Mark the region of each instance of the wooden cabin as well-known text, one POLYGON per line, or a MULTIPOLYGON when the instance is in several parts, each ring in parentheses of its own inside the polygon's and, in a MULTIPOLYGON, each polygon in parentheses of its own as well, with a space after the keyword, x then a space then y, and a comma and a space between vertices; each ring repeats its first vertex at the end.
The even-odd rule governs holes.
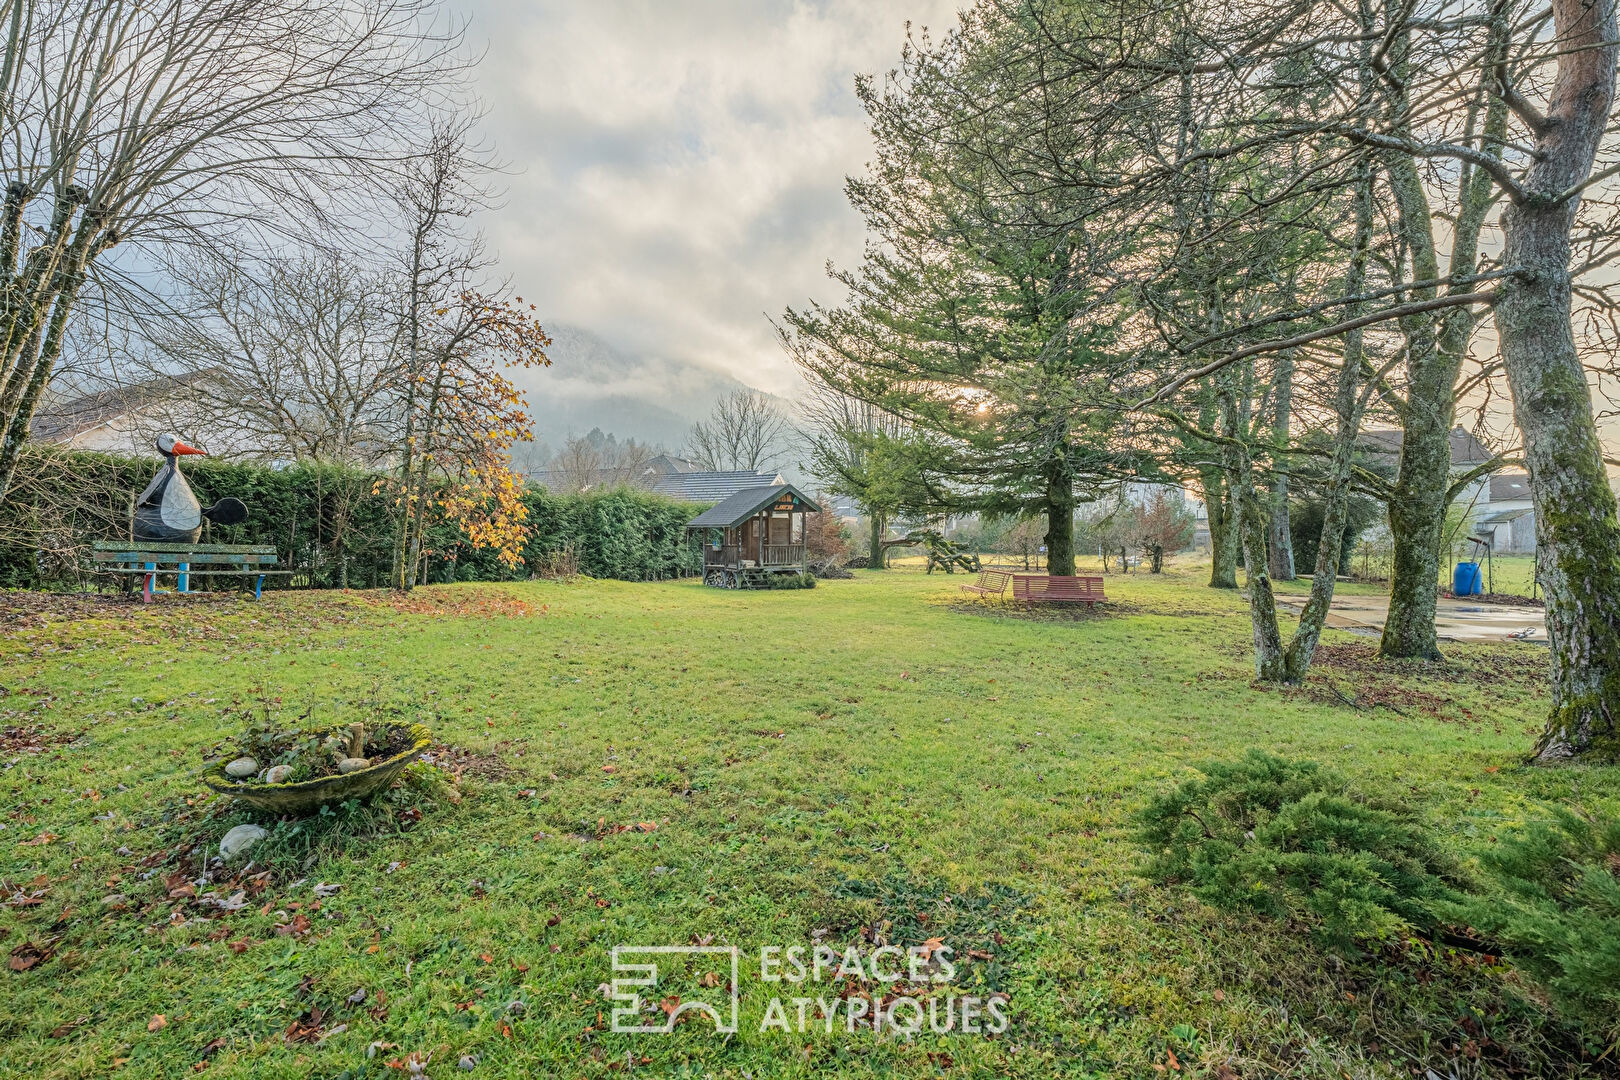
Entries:
POLYGON ((687 529, 698 536, 703 545, 705 585, 729 588, 763 588, 774 575, 806 573, 805 514, 820 512, 820 507, 791 484, 780 483, 744 489, 730 496, 687 523, 687 529))

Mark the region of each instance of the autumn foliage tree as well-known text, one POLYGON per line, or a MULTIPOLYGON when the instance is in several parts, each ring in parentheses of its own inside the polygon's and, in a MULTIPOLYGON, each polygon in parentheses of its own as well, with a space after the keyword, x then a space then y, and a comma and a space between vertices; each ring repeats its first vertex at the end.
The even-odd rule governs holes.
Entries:
POLYGON ((518 566, 528 534, 521 479, 512 466, 511 446, 533 436, 524 398, 504 373, 509 367, 549 366, 545 350, 550 342, 529 303, 468 290, 446 307, 436 308, 423 329, 423 342, 410 396, 407 440, 397 480, 396 502, 400 509, 404 550, 396 575, 396 587, 409 589, 430 551, 424 550, 424 536, 431 511, 457 524, 473 547, 492 549, 507 566, 518 566))

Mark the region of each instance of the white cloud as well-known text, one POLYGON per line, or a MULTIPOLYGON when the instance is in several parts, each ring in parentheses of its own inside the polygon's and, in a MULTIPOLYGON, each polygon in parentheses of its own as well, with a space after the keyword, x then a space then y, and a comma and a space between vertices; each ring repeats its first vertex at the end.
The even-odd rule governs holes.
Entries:
POLYGON ((707 363, 768 391, 791 389, 795 377, 772 337, 764 314, 832 292, 822 272, 828 258, 845 264, 859 257, 862 226, 842 198, 843 178, 866 162, 871 146, 852 86, 856 72, 884 72, 896 63, 908 20, 938 32, 955 22, 951 0, 729 0, 482 0, 461 0, 472 19, 470 36, 489 50, 478 70, 478 89, 490 108, 487 128, 511 168, 506 205, 483 222, 504 271, 546 317, 586 328, 627 350, 707 363))

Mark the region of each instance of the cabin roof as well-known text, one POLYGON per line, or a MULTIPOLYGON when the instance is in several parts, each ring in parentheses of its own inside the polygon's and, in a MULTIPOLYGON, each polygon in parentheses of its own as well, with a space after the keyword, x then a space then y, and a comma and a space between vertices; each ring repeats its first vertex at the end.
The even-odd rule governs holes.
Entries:
POLYGON ((770 506, 784 493, 790 493, 797 497, 805 512, 820 512, 820 506, 791 484, 779 483, 769 485, 746 488, 729 496, 687 523, 687 529, 714 528, 733 528, 770 506))

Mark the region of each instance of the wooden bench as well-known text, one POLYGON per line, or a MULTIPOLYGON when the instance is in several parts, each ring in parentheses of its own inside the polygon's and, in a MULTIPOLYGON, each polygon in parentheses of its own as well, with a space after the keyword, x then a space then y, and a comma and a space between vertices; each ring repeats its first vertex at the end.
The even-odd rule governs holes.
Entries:
POLYGON ((1014 599, 1025 604, 1050 603, 1086 603, 1089 607, 1106 600, 1104 592, 1104 579, 1099 576, 1078 576, 1070 577, 1043 575, 1019 574, 1012 577, 1014 599))
POLYGON ((152 601, 158 574, 173 574, 177 576, 177 593, 190 593, 189 582, 192 575, 233 575, 254 577, 254 597, 260 600, 264 578, 273 575, 290 575, 292 570, 276 570, 277 554, 274 545, 187 544, 143 541, 97 541, 93 546, 92 558, 102 572, 143 575, 143 603, 152 601), (206 569, 194 570, 192 565, 202 565, 206 569))
POLYGON ((1009 581, 1013 575, 1008 571, 985 569, 980 571, 976 584, 966 584, 959 586, 962 591, 973 593, 982 597, 1003 596, 1009 581))

